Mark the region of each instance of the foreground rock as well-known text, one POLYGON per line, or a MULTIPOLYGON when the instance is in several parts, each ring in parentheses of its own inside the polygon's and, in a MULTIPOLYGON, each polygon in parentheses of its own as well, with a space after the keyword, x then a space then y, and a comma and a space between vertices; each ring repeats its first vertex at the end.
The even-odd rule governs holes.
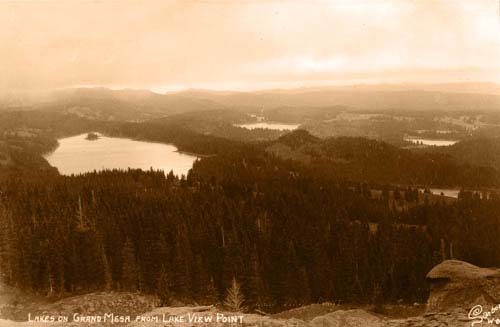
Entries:
POLYGON ((462 309, 468 312, 473 307, 477 305, 482 305, 485 309, 500 303, 500 271, 495 269, 480 268, 466 262, 455 260, 447 260, 436 266, 426 275, 431 285, 431 292, 428 301, 428 312, 449 312, 458 309, 462 309))
POLYGON ((284 319, 261 315, 253 314, 246 314, 223 311, 213 307, 190 307, 168 308, 158 308, 143 316, 156 317, 160 319, 163 317, 184 317, 182 322, 175 322, 163 324, 160 322, 153 322, 149 323, 139 322, 132 323, 130 326, 136 327, 155 326, 169 326, 176 327, 199 326, 205 327, 228 326, 257 327, 386 327, 425 327, 450 326, 463 327, 471 325, 471 321, 467 316, 466 311, 455 311, 451 313, 431 313, 420 316, 401 319, 393 319, 375 314, 363 309, 338 310, 306 320, 295 318, 284 319), (193 319, 193 317, 208 318, 211 322, 202 324, 190 323, 188 319, 193 319), (225 317, 229 319, 232 317, 240 317, 235 324, 224 323, 217 317, 225 317))
POLYGON ((384 326, 384 320, 364 310, 352 310, 338 311, 322 316, 314 318, 310 323, 310 326, 315 327, 321 327, 325 326, 334 327, 341 327, 345 326, 354 327, 360 326, 380 327, 384 326))

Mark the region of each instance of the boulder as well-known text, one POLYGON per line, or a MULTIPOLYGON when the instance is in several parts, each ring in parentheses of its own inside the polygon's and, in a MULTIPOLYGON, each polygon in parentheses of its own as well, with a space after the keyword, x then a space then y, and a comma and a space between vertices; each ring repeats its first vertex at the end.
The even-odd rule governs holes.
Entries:
POLYGON ((427 305, 427 311, 436 312, 449 312, 458 309, 462 309, 468 311, 475 305, 494 305, 500 303, 500 271, 496 269, 482 268, 473 265, 469 263, 457 260, 446 260, 436 266, 428 273, 426 277, 430 284, 431 290, 427 305))
POLYGON ((368 312, 364 310, 358 309, 352 310, 341 310, 330 313, 326 315, 320 316, 313 319, 309 324, 312 327, 380 327, 385 326, 384 320, 375 315, 368 312))

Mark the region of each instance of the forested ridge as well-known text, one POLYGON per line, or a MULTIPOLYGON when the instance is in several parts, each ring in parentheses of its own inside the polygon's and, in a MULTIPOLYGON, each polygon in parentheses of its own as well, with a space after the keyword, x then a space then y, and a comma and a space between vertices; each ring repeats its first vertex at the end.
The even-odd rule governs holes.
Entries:
POLYGON ((315 137, 302 129, 282 136, 277 141, 267 142, 266 151, 280 158, 302 162, 315 169, 354 181, 367 181, 373 183, 380 183, 406 185, 433 185, 437 186, 478 188, 489 187, 497 187, 500 183, 500 172, 492 166, 471 164, 457 160, 453 156, 439 152, 427 153, 417 153, 382 142, 359 137, 340 137, 321 139, 315 137))
POLYGON ((494 167, 500 167, 500 137, 475 137, 455 144, 455 145, 441 149, 437 148, 425 149, 420 150, 421 153, 429 153, 438 152, 448 154, 453 157, 462 162, 465 162, 472 165, 487 167, 487 166, 494 167))

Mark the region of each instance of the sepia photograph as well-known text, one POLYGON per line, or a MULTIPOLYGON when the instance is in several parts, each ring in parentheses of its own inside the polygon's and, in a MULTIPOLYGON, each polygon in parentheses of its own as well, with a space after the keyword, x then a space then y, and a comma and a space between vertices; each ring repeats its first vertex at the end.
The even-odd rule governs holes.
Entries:
POLYGON ((0 0, 0 327, 128 326, 133 327, 473 327, 500 325, 500 0, 0 0))

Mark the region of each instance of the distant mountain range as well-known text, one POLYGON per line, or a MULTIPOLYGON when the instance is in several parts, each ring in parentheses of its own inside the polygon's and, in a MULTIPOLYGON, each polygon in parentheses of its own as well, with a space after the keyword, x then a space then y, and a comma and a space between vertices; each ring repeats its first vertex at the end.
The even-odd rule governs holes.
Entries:
POLYGON ((286 106, 300 107, 345 106, 365 110, 492 110, 500 110, 500 85, 488 83, 464 83, 462 84, 436 84, 360 85, 317 88, 303 88, 287 90, 273 90, 253 92, 217 92, 202 90, 190 90, 177 93, 196 98, 210 99, 227 106, 260 106, 264 108, 286 106))
POLYGON ((24 98, 21 93, 0 96, 0 110, 19 110, 36 109, 53 110, 65 113, 71 113, 88 118, 104 120, 144 120, 182 113, 226 109, 245 111, 283 107, 317 107, 344 106, 362 110, 421 110, 479 111, 500 110, 500 85, 489 83, 463 83, 459 84, 433 84, 361 85, 315 88, 284 89, 249 92, 240 92, 200 90, 193 89, 174 93, 159 94, 146 90, 113 90, 105 88, 80 88, 55 91, 48 94, 31 93, 24 98))

